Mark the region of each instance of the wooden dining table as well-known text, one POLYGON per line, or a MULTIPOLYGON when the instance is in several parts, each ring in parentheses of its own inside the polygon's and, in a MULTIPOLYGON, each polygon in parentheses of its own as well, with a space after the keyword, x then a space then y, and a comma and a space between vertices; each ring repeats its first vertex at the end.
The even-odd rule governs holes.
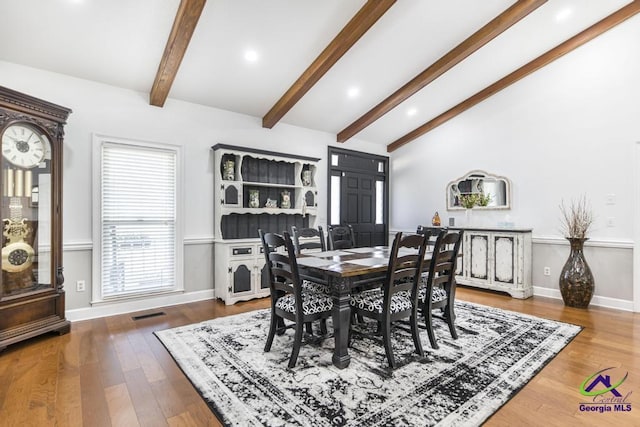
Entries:
MULTIPOLYGON (((349 304, 352 288, 364 286, 383 281, 386 275, 391 247, 385 246, 375 246, 319 252, 308 252, 297 256, 297 261, 300 269, 326 279, 332 291, 333 304, 332 315, 335 344, 332 360, 334 365, 339 368, 346 368, 350 362, 350 356, 348 352, 348 343, 351 309, 349 304)), ((424 261, 429 261, 432 253, 427 253, 424 261)))

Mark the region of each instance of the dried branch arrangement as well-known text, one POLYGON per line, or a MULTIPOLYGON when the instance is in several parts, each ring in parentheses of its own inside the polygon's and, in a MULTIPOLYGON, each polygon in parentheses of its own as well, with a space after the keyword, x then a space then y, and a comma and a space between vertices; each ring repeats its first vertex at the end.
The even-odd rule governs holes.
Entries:
POLYGON ((561 230, 567 238, 578 238, 582 239, 586 238, 589 230, 594 221, 593 213, 590 205, 585 195, 583 195, 577 200, 572 200, 568 208, 562 199, 560 209, 562 215, 561 222, 561 230))

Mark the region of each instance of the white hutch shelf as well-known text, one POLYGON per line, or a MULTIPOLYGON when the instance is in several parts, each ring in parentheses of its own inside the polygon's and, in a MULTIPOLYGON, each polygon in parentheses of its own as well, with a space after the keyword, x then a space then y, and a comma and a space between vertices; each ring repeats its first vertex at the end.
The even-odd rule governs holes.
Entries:
POLYGON ((212 146, 214 157, 214 216, 215 296, 228 304, 269 295, 264 256, 258 234, 258 229, 279 233, 290 230, 292 225, 299 227, 317 227, 317 200, 316 175, 319 159, 222 144, 212 146), (289 207, 284 199, 283 193, 289 193, 289 207), (267 199, 271 202, 267 208, 267 199))

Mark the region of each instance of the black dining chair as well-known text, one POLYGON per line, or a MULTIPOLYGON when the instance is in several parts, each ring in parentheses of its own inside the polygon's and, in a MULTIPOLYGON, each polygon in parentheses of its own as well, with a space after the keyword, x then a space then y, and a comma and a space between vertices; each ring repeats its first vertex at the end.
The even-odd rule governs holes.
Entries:
POLYGON ((420 356, 424 355, 419 336, 417 316, 417 308, 418 286, 424 262, 426 247, 426 236, 414 235, 403 236, 399 231, 394 239, 389 258, 385 283, 382 289, 376 289, 352 294, 350 302, 352 313, 376 320, 380 327, 387 358, 391 368, 395 369, 396 365, 393 354, 391 342, 391 327, 393 322, 408 318, 411 326, 411 331, 416 351, 420 356))
POLYGON ((299 228, 295 226, 291 227, 296 255, 300 254, 307 250, 315 250, 326 251, 325 239, 324 232, 321 226, 314 228, 299 228))
POLYGON ((457 261, 463 237, 463 230, 455 231, 443 231, 438 234, 434 247, 426 278, 423 276, 418 292, 418 303, 423 316, 431 345, 435 349, 439 348, 433 329, 432 321, 433 317, 444 319, 448 325, 452 338, 457 339, 458 335, 455 326, 455 313, 454 308, 456 288, 455 278, 457 261), (434 315, 433 310, 440 309, 441 315, 434 315))
POLYGON ((427 226, 418 225, 417 227, 416 234, 424 234, 428 232, 430 237, 429 237, 427 242, 428 246, 429 251, 429 247, 433 247, 437 238, 438 234, 442 231, 447 231, 447 227, 427 226))
POLYGON ((351 225, 347 224, 343 225, 329 225, 327 233, 328 249, 330 250, 349 249, 355 247, 355 239, 353 229, 351 225))
POLYGON ((319 319, 324 322, 331 315, 333 304, 331 297, 324 293, 303 289, 293 244, 289 233, 285 231, 282 235, 271 233, 265 233, 259 230, 267 267, 271 299, 271 317, 269 331, 264 351, 269 353, 275 334, 282 335, 287 328, 294 328, 295 332, 292 352, 287 366, 292 369, 296 363, 302 342, 304 325, 319 319), (285 319, 294 323, 285 325, 285 319))
MULTIPOLYGON (((325 251, 326 249, 323 230, 321 226, 317 228, 299 228, 291 226, 295 251, 296 256, 308 251, 325 251)), ((308 271, 301 273, 302 283, 303 288, 323 293, 330 294, 330 289, 327 278, 308 271)), ((310 329, 308 332, 311 333, 310 329)))

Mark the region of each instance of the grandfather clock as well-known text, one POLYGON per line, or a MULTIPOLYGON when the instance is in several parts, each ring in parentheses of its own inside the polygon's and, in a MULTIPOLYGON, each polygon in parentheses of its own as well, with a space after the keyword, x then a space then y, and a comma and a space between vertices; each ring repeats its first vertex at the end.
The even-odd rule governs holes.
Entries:
POLYGON ((0 302, 0 351, 10 344, 48 332, 68 333, 71 325, 65 318, 65 296, 63 288, 62 245, 62 167, 63 127, 71 110, 0 86, 0 137, 2 146, 0 186, 1 190, 0 219, 2 220, 0 302))

